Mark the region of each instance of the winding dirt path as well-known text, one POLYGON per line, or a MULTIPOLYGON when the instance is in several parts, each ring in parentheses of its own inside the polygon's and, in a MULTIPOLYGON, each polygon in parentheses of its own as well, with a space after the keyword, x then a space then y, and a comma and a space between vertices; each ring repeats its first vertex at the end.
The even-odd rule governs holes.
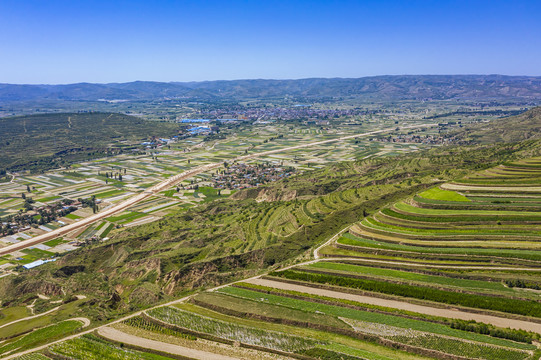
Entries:
MULTIPOLYGON (((98 213, 47 233, 32 238, 28 240, 0 248, 0 256, 32 246, 61 236, 72 231, 80 229, 112 215, 116 214, 176 184, 186 179, 207 171, 223 166, 223 162, 217 162, 199 166, 173 176, 161 182, 142 192, 98 213)), ((278 149, 266 151, 255 154, 240 156, 231 161, 240 161, 303 148, 367 136, 382 133, 394 131, 395 127, 379 130, 309 143, 278 149)), ((399 128, 402 129, 423 128, 437 126, 437 124, 424 124, 399 128)))
POLYGON ((82 323, 83 324, 82 327, 83 328, 90 326, 91 322, 88 318, 82 317, 77 317, 75 318, 67 319, 67 321, 78 321, 82 323))
POLYGON ((172 344, 148 339, 125 333, 112 327, 103 327, 98 330, 98 334, 111 340, 116 341, 130 345, 134 345, 148 349, 160 351, 176 355, 184 356, 195 359, 202 360, 237 360, 241 358, 232 357, 213 353, 172 344))
POLYGON ((367 304, 389 307, 429 315, 465 320, 473 320, 504 328, 510 328, 541 333, 541 324, 520 320, 504 318, 490 315, 472 313, 455 309, 436 308, 424 305, 411 304, 405 301, 393 300, 340 292, 331 290, 323 289, 271 280, 258 278, 245 281, 253 284, 285 290, 290 290, 339 299, 344 299, 367 304))
POLYGON ((324 247, 325 247, 335 241, 345 232, 352 226, 350 225, 347 226, 343 228, 343 229, 333 236, 328 240, 321 245, 314 249, 313 254, 313 255, 316 260, 321 258, 320 257, 319 251, 324 247))
POLYGON ((33 319, 39 317, 44 316, 58 310, 61 307, 59 306, 45 312, 39 314, 26 317, 18 319, 2 325, 0 325, 0 329, 11 325, 19 322, 33 319))

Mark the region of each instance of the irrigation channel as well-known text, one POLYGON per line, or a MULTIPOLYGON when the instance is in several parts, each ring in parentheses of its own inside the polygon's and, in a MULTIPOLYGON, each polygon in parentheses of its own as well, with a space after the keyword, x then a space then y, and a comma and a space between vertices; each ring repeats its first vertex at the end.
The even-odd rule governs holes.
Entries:
MULTIPOLYGON (((118 213, 172 186, 173 186, 186 179, 194 176, 214 169, 224 165, 222 162, 208 164, 199 166, 171 177, 132 197, 117 204, 112 207, 71 224, 22 242, 0 248, 0 256, 24 249, 61 236, 73 231, 90 225, 100 220, 118 213)), ((282 152, 304 148, 371 135, 388 132, 397 130, 395 128, 388 128, 386 129, 373 131, 360 134, 350 135, 337 138, 304 144, 247 155, 237 157, 232 161, 241 161, 282 152)), ((399 128, 402 129, 409 129, 431 127, 439 125, 438 124, 429 124, 415 125, 399 128)))

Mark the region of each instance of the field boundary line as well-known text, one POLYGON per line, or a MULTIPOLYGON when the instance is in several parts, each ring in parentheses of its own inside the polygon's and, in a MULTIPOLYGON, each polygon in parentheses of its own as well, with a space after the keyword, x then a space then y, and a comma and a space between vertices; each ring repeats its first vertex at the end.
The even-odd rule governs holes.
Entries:
MULTIPOLYGON (((66 234, 67 233, 85 227, 103 219, 118 213, 172 186, 185 179, 216 168, 222 166, 223 162, 217 162, 199 166, 181 173, 173 176, 123 201, 104 211, 95 214, 81 220, 22 242, 6 246, 0 249, 0 256, 4 255, 33 246, 66 234)), ((294 150, 318 145, 387 132, 396 131, 396 128, 388 128, 359 134, 343 136, 337 138, 319 141, 278 149, 266 151, 254 154, 239 156, 230 161, 238 161, 250 159, 282 152, 294 150)), ((423 128, 437 126, 438 124, 433 123, 429 124, 414 125, 400 128, 401 129, 423 128)))

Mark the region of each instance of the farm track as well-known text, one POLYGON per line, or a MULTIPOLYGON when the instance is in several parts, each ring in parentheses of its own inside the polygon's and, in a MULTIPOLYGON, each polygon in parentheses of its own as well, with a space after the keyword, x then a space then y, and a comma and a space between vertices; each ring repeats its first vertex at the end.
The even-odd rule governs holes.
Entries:
MULTIPOLYGON (((438 316, 445 316, 442 311, 448 312, 451 318, 461 318, 457 316, 467 316, 473 319, 494 324, 500 324, 502 328, 511 327, 516 324, 519 329, 526 328, 524 329, 536 328, 532 331, 541 332, 541 324, 488 315, 470 313, 457 310, 435 308, 426 306, 411 304, 405 301, 396 301, 397 304, 409 310, 424 313, 423 309, 438 316), (416 311, 417 307, 423 308, 416 311), (490 321, 485 321, 486 316, 490 321)), ((148 309, 136 312, 125 316, 103 325, 86 330, 40 346, 17 353, 11 354, 3 359, 7 360, 45 349, 52 345, 77 338, 83 335, 92 333, 96 331, 102 335, 107 337, 105 328, 110 329, 110 325, 116 324, 141 315, 153 309, 181 303, 190 299, 196 294, 192 294, 182 298, 174 300, 164 304, 160 304, 148 309)), ((288 266, 279 270, 285 270, 300 266, 307 265, 323 261, 349 260, 358 261, 358 258, 321 258, 318 251, 323 247, 330 244, 350 227, 347 227, 334 235, 322 245, 315 249, 313 254, 316 259, 288 266)), ((225 284, 206 290, 211 292, 242 282, 247 282, 256 284, 260 281, 269 284, 270 280, 261 279, 266 273, 246 279, 242 279, 225 284)), ((502 270, 513 269, 511 270, 538 271, 541 269, 537 269, 477 266, 452 266, 452 268, 461 269, 479 269, 502 270)), ((438 265, 416 264, 401 262, 362 259, 362 261, 385 264, 398 264, 425 267, 443 267, 438 265)), ((374 297, 364 296, 367 300, 360 302, 371 303, 378 305, 382 305, 382 301, 392 301, 374 297)), ((335 296, 325 295, 330 297, 340 298, 344 299, 350 296, 360 297, 360 295, 349 294, 337 292, 333 292, 335 296)), ((316 295, 324 295, 322 292, 327 290, 304 287, 308 290, 297 290, 308 293, 314 290, 316 295)), ((273 281, 280 285, 291 286, 301 286, 281 282, 273 281)), ((210 353, 210 357, 200 359, 216 359, 215 353, 210 353)), ((165 343, 158 342, 160 346, 159 350, 163 351, 165 343)), ((447 264, 444 268, 450 268, 447 264)), ((134 345, 142 344, 139 342, 134 345)))
MULTIPOLYGON (((4 247, 0 249, 0 256, 24 249, 61 236, 78 229, 85 227, 103 219, 123 211, 132 206, 186 179, 204 172, 214 169, 223 165, 222 161, 200 166, 173 176, 134 196, 116 205, 96 214, 60 228, 25 241, 4 247)), ((379 130, 358 134, 293 146, 280 149, 270 150, 255 154, 240 156, 232 161, 241 161, 282 152, 351 139, 359 137, 394 131, 395 127, 386 129, 379 130)), ((438 124, 425 124, 400 128, 403 129, 422 128, 436 126, 438 124)))
POLYGON ((405 301, 394 300, 368 296, 345 293, 336 291, 277 281, 267 279, 257 278, 246 282, 257 285, 270 287, 285 290, 301 292, 309 294, 354 301, 362 303, 381 306, 414 312, 433 316, 437 316, 465 320, 473 320, 503 328, 512 328, 541 333, 541 324, 532 322, 469 312, 456 309, 429 307, 431 306, 413 304, 405 301))
POLYGON ((181 346, 148 339, 129 334, 126 333, 111 327, 103 327, 98 330, 98 334, 108 339, 126 344, 153 350, 164 352, 171 354, 178 355, 200 360, 208 360, 212 359, 221 360, 236 360, 241 358, 232 357, 204 351, 181 346))
POLYGON ((33 319, 39 317, 44 316, 53 312, 57 311, 60 307, 61 306, 58 306, 45 312, 39 314, 26 317, 18 319, 8 323, 1 325, 0 324, 0 329, 11 325, 19 322, 33 319))
MULTIPOLYGON (((422 314, 466 321, 471 320, 500 328, 508 328, 541 333, 541 323, 537 318, 507 314, 508 308, 497 308, 502 312, 486 311, 476 303, 468 303, 468 307, 449 305, 444 302, 420 301, 407 297, 380 295, 376 292, 348 292, 342 288, 326 286, 320 287, 315 284, 296 281, 283 281, 278 278, 269 277, 267 272, 260 275, 236 281, 209 289, 204 291, 214 291, 240 282, 244 282, 278 289, 296 291, 308 294, 324 296, 331 298, 387 307, 422 314)), ((144 311, 139 311, 102 325, 84 329, 78 333, 22 353, 24 354, 40 350, 57 343, 76 338, 84 334, 95 333, 114 342, 119 342, 170 353, 197 359, 233 359, 240 357, 236 354, 223 356, 213 353, 211 349, 202 348, 193 349, 190 344, 172 344, 140 337, 138 333, 133 333, 120 327, 110 326, 141 315, 152 309, 169 306, 189 301, 195 294, 164 304, 160 304, 144 311)), ((401 259, 373 259, 355 257, 355 254, 331 255, 320 254, 320 250, 337 242, 341 235, 350 229, 349 225, 315 247, 312 260, 297 263, 277 270, 281 271, 311 264, 338 261, 344 261, 384 268, 388 265, 395 265, 404 269, 423 268, 469 270, 490 270, 540 272, 541 268, 530 268, 524 263, 508 266, 504 263, 498 264, 468 262, 446 263, 412 262, 401 259)), ((139 195, 162 196, 157 192, 171 186, 183 176, 193 176, 202 172, 221 166, 221 163, 211 163, 189 170, 163 181, 139 195)), ((238 157, 233 161, 244 160, 334 141, 371 134, 355 135, 284 148, 238 157)), ((273 224, 285 221, 282 213, 278 211, 261 217, 249 228, 257 232, 260 228, 259 223, 263 221, 273 224)), ((387 219, 392 226, 395 222, 401 226, 408 226, 417 229, 417 225, 425 222, 409 220, 397 220, 393 217, 380 213, 376 220, 386 224, 387 219)), ((332 212, 334 203, 331 196, 312 203, 311 211, 322 213, 332 212)), ((434 226, 430 222, 427 227, 430 231, 434 226)), ((427 205, 431 208, 437 205, 437 201, 433 201, 436 205, 431 204, 427 205)), ((12 354, 8 359, 22 354, 12 354)), ((464 224, 458 223, 459 227, 464 228, 464 224)), ((141 203, 142 199, 135 203, 141 203)), ((68 320, 80 320, 76 318, 68 320)))

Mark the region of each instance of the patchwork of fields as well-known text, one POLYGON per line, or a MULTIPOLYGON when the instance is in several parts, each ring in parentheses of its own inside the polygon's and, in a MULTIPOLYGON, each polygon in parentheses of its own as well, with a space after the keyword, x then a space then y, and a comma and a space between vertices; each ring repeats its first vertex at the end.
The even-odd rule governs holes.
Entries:
MULTIPOLYGON (((259 277, 191 296, 187 301, 152 309, 118 323, 100 328, 97 332, 50 346, 38 354, 26 355, 20 359, 100 358, 131 359, 193 358, 240 359, 401 359, 538 359, 541 355, 538 344, 541 336, 541 256, 538 252, 541 236, 541 158, 531 158, 483 171, 459 181, 442 184, 399 202, 393 203, 366 217, 318 251, 319 258, 259 277)), ((331 198, 282 210, 278 209, 253 222, 254 233, 291 232, 319 214, 329 212, 362 196, 362 191, 352 190, 351 197, 331 198)))
MULTIPOLYGON (((45 208, 64 199, 74 200, 95 198, 98 204, 98 210, 104 210, 135 194, 139 193, 162 180, 164 175, 168 177, 186 170, 190 167, 187 160, 173 164, 164 160, 157 162, 150 157, 135 158, 127 157, 112 160, 105 159, 74 165, 70 169, 39 175, 28 175, 16 177, 13 183, 1 184, 2 194, 0 201, 0 214, 4 218, 18 215, 24 203, 21 194, 36 201, 32 205, 36 208, 45 208)), ((51 258, 57 254, 73 250, 82 243, 94 238, 103 239, 108 237, 110 232, 116 227, 129 227, 156 220, 172 211, 190 207, 205 200, 206 194, 212 191, 204 186, 207 179, 203 176, 187 180, 180 186, 187 187, 194 181, 201 185, 199 190, 174 190, 160 192, 129 208, 123 213, 105 219, 80 230, 69 233, 64 236, 0 258, 0 266, 5 269, 18 265, 24 265, 39 259, 51 258)), ((94 214, 91 207, 83 207, 74 212, 41 225, 28 226, 27 230, 0 238, 0 247, 21 242, 73 223, 94 214)), ((230 191, 222 191, 223 197, 229 196, 230 191)), ((40 219, 37 213, 34 218, 40 219)))
MULTIPOLYGON (((170 143, 160 149, 148 149, 146 155, 132 155, 126 154, 75 164, 67 168, 36 175, 24 174, 15 174, 10 182, 0 183, 0 220, 24 214, 25 199, 29 198, 35 201, 32 205, 37 209, 56 204, 65 199, 77 200, 95 198, 98 203, 98 211, 103 211, 128 198, 142 192, 163 180, 181 172, 206 164, 229 161, 239 156, 259 152, 268 151, 360 132, 378 129, 385 125, 385 121, 376 120, 361 126, 349 127, 341 126, 331 129, 293 129, 283 124, 273 124, 252 128, 242 129, 235 135, 222 140, 206 142, 201 138, 189 138, 170 143), (287 137, 280 137, 276 134, 287 134, 287 137)), ((51 241, 0 257, 0 274, 41 259, 51 259, 92 239, 105 239, 116 228, 135 226, 158 220, 165 215, 191 207, 199 203, 230 195, 230 190, 222 190, 219 197, 212 188, 211 173, 202 173, 184 181, 175 188, 154 195, 116 215, 51 241), (200 189, 196 191, 189 189, 195 183, 200 189)), ((302 170, 319 168, 330 162, 404 153, 417 150, 418 144, 383 144, 360 138, 309 147, 265 156, 257 160, 292 167, 302 170)), ((78 221, 93 214, 93 208, 86 207, 49 222, 24 227, 24 231, 0 237, 0 248, 24 241, 78 221)), ((316 219, 318 211, 327 212, 332 209, 322 204, 310 204, 301 216, 316 219)), ((274 234, 283 234, 295 230, 298 221, 290 224, 284 223, 284 228, 270 232, 268 236, 259 236, 265 243, 274 234)), ((432 133, 433 129, 424 129, 426 133, 432 133)), ((34 219, 39 220, 40 215, 36 213, 34 219)), ((277 219, 278 223, 287 221, 283 219, 277 219)), ((273 228, 278 225, 271 222, 273 228)), ((405 121, 403 125, 411 125, 405 121)))

